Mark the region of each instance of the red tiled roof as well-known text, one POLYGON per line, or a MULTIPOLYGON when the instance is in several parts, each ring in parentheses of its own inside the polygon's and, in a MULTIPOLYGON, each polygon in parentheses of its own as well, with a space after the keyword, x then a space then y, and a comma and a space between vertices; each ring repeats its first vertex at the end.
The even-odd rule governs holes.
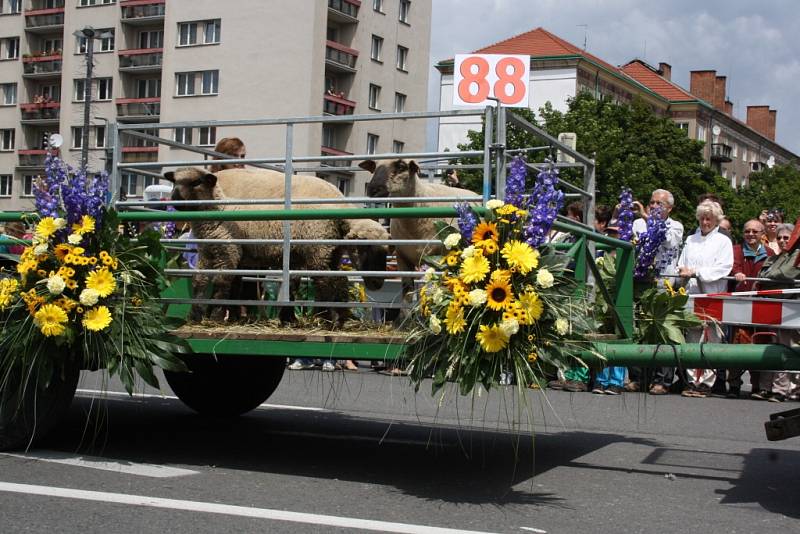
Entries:
POLYGON ((522 54, 534 57, 541 57, 571 55, 578 55, 598 64, 613 72, 620 72, 619 68, 614 66, 540 27, 477 50, 473 53, 500 54, 522 54))
POLYGON ((677 101, 698 100, 695 96, 686 91, 679 86, 664 78, 640 60, 633 60, 622 67, 623 72, 638 82, 669 101, 677 101))

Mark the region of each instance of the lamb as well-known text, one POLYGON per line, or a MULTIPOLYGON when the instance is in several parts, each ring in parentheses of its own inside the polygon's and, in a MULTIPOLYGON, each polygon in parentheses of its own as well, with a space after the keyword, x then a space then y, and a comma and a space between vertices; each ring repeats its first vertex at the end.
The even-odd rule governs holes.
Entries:
MULTIPOLYGON (((275 171, 243 169, 229 169, 212 174, 198 168, 181 168, 165 174, 165 178, 174 183, 173 200, 219 200, 228 195, 232 198, 271 198, 282 199, 284 195, 284 175, 275 171)), ((294 269, 315 270, 336 270, 344 252, 348 253, 359 270, 377 271, 385 270, 387 247, 377 245, 358 247, 339 245, 301 245, 292 247, 290 268, 294 269)), ((278 245, 237 245, 225 242, 199 246, 198 269, 280 269, 282 265, 282 247, 278 245)), ((292 238, 337 239, 388 239, 389 235, 379 223, 366 219, 300 220, 291 222, 292 238)), ((282 221, 192 221, 192 230, 197 238, 234 239, 252 238, 263 239, 283 238, 282 221)), ((292 198, 344 198, 338 189, 320 178, 296 175, 292 179, 292 198)), ((198 297, 205 293, 208 283, 214 281, 214 299, 229 298, 237 277, 230 275, 196 275, 193 280, 193 294, 198 297)), ((347 280, 343 277, 315 277, 314 282, 317 299, 325 301, 347 301, 347 280)), ((283 204, 282 205, 204 206, 199 209, 218 210, 283 209, 283 204)), ((311 205, 293 204, 294 208, 323 209, 337 207, 356 207, 348 204, 311 205)), ((325 316, 340 325, 348 316, 332 308, 325 316)), ((370 289, 380 289, 384 278, 365 277, 365 286, 370 289)), ((203 317, 204 307, 197 305, 192 307, 190 319, 196 321, 203 317)), ((283 308, 281 319, 289 320, 292 308, 283 308)), ((225 310, 217 309, 212 311, 212 319, 220 319, 225 310)))
MULTIPOLYGON (((424 181, 418 178, 419 167, 414 160, 393 159, 380 161, 366 160, 360 163, 360 167, 372 173, 372 178, 367 187, 367 194, 371 197, 473 197, 477 194, 472 191, 424 181)), ((436 235, 435 225, 436 219, 410 219, 392 218, 390 225, 390 233, 393 239, 434 239, 441 236, 436 235)), ((397 257, 398 269, 402 271, 414 270, 420 265, 424 256, 442 253, 442 245, 402 245, 395 247, 397 257)), ((394 207, 442 207, 441 203, 422 202, 394 203, 394 207)), ((413 281, 404 278, 403 283, 404 296, 413 289, 413 281)))

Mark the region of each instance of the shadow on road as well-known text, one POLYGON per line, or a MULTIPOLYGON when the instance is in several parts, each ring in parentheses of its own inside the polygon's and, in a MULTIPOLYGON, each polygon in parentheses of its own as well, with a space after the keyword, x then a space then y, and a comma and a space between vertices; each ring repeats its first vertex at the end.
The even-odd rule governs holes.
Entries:
POLYGON ((568 508, 563 499, 555 494, 537 491, 533 477, 615 442, 636 443, 657 446, 655 442, 602 433, 568 432, 516 436, 510 433, 386 421, 353 417, 343 413, 303 411, 274 408, 257 410, 237 419, 221 420, 199 417, 175 400, 152 398, 130 400, 76 398, 67 418, 43 447, 68 452, 107 457, 119 461, 188 465, 353 481, 394 487, 399 492, 428 500, 464 504, 521 504, 568 508))

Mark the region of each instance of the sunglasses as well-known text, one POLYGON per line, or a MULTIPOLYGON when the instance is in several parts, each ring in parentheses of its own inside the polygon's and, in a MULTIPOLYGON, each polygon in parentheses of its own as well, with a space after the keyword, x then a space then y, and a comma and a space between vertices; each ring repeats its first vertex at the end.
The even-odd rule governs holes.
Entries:
POLYGON ((781 241, 788 241, 790 238, 790 236, 780 236, 776 238, 778 239, 776 240, 781 241))

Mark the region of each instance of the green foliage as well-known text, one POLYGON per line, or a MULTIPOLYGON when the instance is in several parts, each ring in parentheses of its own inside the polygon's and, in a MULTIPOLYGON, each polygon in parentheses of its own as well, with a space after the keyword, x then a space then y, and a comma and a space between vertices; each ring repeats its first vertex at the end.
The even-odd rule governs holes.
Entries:
POLYGON ((689 296, 683 291, 675 291, 669 286, 666 291, 661 291, 657 288, 651 288, 644 291, 637 300, 637 325, 636 329, 637 341, 644 344, 668 344, 677 345, 685 343, 685 338, 681 329, 697 327, 702 324, 694 313, 685 309, 689 296))
POLYGON ((771 169, 751 173, 748 178, 749 184, 736 191, 728 189, 723 197, 726 203, 726 212, 730 218, 736 225, 734 229, 739 231, 747 220, 758 217, 762 209, 781 208, 785 214, 785 222, 793 223, 800 214, 800 171, 792 164, 786 165, 777 165, 771 169))

